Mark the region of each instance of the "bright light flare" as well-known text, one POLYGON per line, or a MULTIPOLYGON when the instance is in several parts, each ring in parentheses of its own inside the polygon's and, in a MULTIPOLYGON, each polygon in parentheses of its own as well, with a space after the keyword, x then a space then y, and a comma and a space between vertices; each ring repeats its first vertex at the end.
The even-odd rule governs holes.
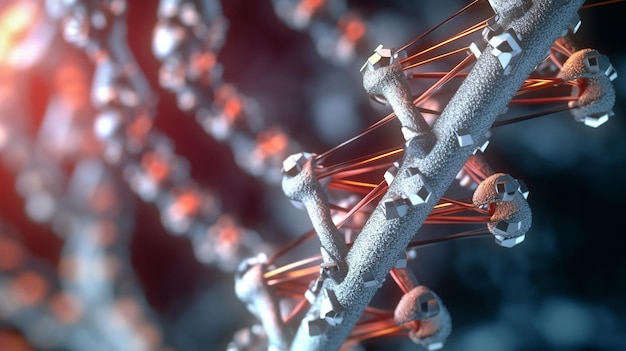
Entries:
POLYGON ((13 52, 16 48, 18 43, 24 38, 32 27, 34 23, 37 23, 36 18, 39 15, 40 11, 34 1, 17 1, 8 6, 5 10, 0 13, 0 66, 13 61, 13 52))

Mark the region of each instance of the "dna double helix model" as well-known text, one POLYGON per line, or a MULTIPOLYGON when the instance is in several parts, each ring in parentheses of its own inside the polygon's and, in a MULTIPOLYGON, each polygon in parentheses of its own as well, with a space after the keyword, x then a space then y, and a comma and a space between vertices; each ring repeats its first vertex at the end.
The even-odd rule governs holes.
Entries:
POLYGON ((617 71, 608 56, 593 48, 577 48, 577 38, 584 29, 584 13, 598 7, 619 9, 619 1, 498 0, 446 1, 446 5, 315 0, 276 0, 265 2, 202 0, 161 0, 155 3, 125 0, 4 0, 0 5, 0 155, 5 192, 0 215, 0 350, 364 350, 396 344, 437 351, 451 337, 455 313, 421 276, 429 265, 424 253, 436 244, 460 241, 513 253, 533 232, 529 186, 521 179, 495 169, 503 167, 488 155, 500 133, 548 118, 580 130, 606 130, 615 117, 617 71), (191 296, 203 284, 206 295, 191 296))

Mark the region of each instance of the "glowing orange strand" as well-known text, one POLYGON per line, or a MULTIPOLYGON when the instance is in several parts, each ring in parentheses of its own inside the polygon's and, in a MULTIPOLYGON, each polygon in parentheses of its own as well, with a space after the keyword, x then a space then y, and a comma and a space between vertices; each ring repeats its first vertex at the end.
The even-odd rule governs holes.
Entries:
POLYGON ((441 201, 449 202, 454 204, 460 206, 468 208, 474 208, 474 205, 469 203, 466 203, 461 201, 448 198, 441 198, 441 201))
POLYGON ((377 161, 385 158, 402 154, 405 150, 402 148, 395 148, 388 151, 378 154, 369 155, 359 159, 324 168, 320 170, 317 175, 317 178, 320 179, 342 172, 350 170, 358 169, 360 166, 377 161))
POLYGON ((368 188, 365 188, 338 183, 334 181, 333 181, 328 185, 329 189, 343 190, 360 194, 365 195, 367 195, 369 192, 368 188))
POLYGON ((465 52, 467 51, 468 47, 464 47, 457 49, 437 56, 409 65, 403 68, 404 70, 408 70, 428 63, 451 56, 458 53, 465 52))
MULTIPOLYGON (((411 74, 411 78, 429 79, 433 79, 440 78, 446 75, 448 73, 446 72, 412 72, 411 74)), ((460 73, 454 77, 458 78, 465 77, 469 74, 467 73, 460 73)))
POLYGON ((409 291, 412 287, 409 287, 405 285, 403 280, 399 277, 395 269, 390 270, 390 274, 398 286, 404 294, 408 293, 409 291))
POLYGON ((392 318, 388 320, 385 320, 370 322, 360 325, 355 326, 353 332, 348 339, 358 341, 369 339, 386 335, 391 335, 402 331, 406 329, 404 326, 400 326, 396 325, 392 318))
POLYGON ((550 58, 553 62, 558 68, 560 70, 562 69, 563 65, 557 57, 555 53, 552 50, 550 53, 550 58))
POLYGON ((377 187, 377 184, 362 182, 342 179, 340 180, 336 180, 337 183, 349 185, 353 185, 359 187, 367 188, 371 188, 372 189, 377 187))
POLYGON ((364 167, 352 170, 349 170, 333 174, 333 179, 340 179, 353 176, 358 175, 369 173, 384 169, 387 169, 392 166, 393 162, 388 162, 380 165, 364 167))
POLYGON ((321 255, 317 255, 308 258, 297 261, 291 263, 278 268, 272 270, 265 273, 264 276, 265 279, 271 278, 277 275, 292 269, 297 268, 309 264, 313 262, 321 261, 322 258, 321 255))
POLYGON ((436 30, 452 20, 460 15, 483 0, 476 0, 466 6, 435 26, 423 33, 414 39, 410 42, 404 45, 399 49, 395 52, 400 52, 417 43, 425 37, 436 30))
POLYGON ((435 90, 439 88, 445 84, 453 77, 457 74, 468 65, 472 61, 476 59, 473 55, 469 55, 464 59, 456 66, 443 77, 427 90, 417 98, 413 100, 416 105, 431 95, 435 90))
POLYGON ((395 312, 388 310, 382 309, 370 306, 366 307, 365 311, 366 315, 367 313, 381 317, 389 318, 394 315, 392 314, 395 312))
POLYGON ((319 273, 320 268, 316 266, 317 267, 311 267, 295 271, 289 272, 285 277, 267 280, 267 284, 270 286, 290 281, 304 277, 311 276, 319 273))
POLYGON ((335 152, 347 145, 362 137, 367 134, 392 120, 396 117, 395 113, 390 113, 390 114, 373 124, 369 126, 363 131, 357 135, 332 148, 329 150, 317 156, 316 155, 316 160, 322 160, 333 154, 335 152))
POLYGON ((281 257, 295 247, 306 241, 315 237, 316 233, 312 230, 294 239, 284 247, 278 251, 268 260, 267 265, 272 265, 277 259, 281 257))
POLYGON ((284 324, 288 324, 301 312, 310 305, 306 298, 302 298, 299 302, 285 319, 283 320, 284 324))
MULTIPOLYGON (((473 26, 465 30, 450 38, 445 40, 422 51, 414 54, 408 57, 401 60, 401 64, 407 63, 411 60, 442 47, 462 37, 470 34, 485 27, 487 25, 478 23, 478 24, 473 26)), ((405 67, 405 69, 409 69, 411 67, 405 67)))
POLYGON ((522 87, 518 92, 516 92, 515 96, 517 96, 532 92, 535 92, 539 90, 557 86, 566 84, 568 85, 572 85, 568 82, 566 82, 562 81, 557 83, 553 82, 538 83, 530 84, 527 85, 522 87))
POLYGON ((387 188, 387 183, 383 180, 378 186, 378 187, 374 189, 367 195, 362 199, 338 222, 337 227, 340 227, 355 213, 378 197, 383 195, 387 188))

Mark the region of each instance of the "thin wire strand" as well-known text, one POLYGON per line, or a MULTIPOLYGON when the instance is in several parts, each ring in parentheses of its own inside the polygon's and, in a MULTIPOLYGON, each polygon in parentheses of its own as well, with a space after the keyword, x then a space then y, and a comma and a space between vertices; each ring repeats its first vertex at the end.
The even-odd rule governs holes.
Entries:
POLYGON ((485 0, 475 0, 443 21, 425 32, 414 39, 408 43, 402 46, 400 49, 396 50, 396 53, 400 52, 417 43, 430 34, 439 28, 448 23, 480 2, 485 0))
POLYGON ((401 64, 405 64, 411 60, 430 52, 442 47, 455 41, 462 38, 467 36, 486 27, 486 23, 484 23, 488 20, 481 21, 472 26, 441 42, 401 60, 401 64))
POLYGON ((299 267, 315 262, 322 260, 322 255, 317 255, 308 258, 293 262, 278 268, 273 269, 267 272, 263 275, 265 279, 268 279, 276 276, 280 274, 299 267))
POLYGON ((492 234, 485 228, 480 228, 473 230, 438 238, 425 239, 413 241, 408 244, 407 247, 408 248, 422 247, 430 245, 453 240, 471 238, 479 238, 489 236, 492 234))
POLYGON ((609 1, 605 1, 591 4, 586 4, 582 6, 581 5, 581 9, 585 9, 592 8, 594 7, 607 5, 617 3, 623 2, 626 0, 607 0, 609 1))
POLYGON ((405 67, 402 69, 407 70, 415 68, 419 66, 427 64, 431 62, 445 58, 462 52, 466 52, 468 48, 469 47, 464 47, 457 49, 428 59, 418 62, 409 65, 405 67))
POLYGON ((274 264, 277 259, 283 256, 288 252, 306 241, 313 238, 317 234, 312 230, 294 239, 290 242, 268 259, 267 264, 268 266, 274 264))
POLYGON ((558 113, 571 110, 571 108, 566 106, 567 107, 563 107, 550 110, 531 114, 522 116, 501 121, 497 121, 492 125, 492 129, 495 128, 514 123, 516 123, 540 117, 558 113))
POLYGON ((413 103, 416 105, 431 95, 435 91, 444 85, 448 82, 458 73, 468 66, 475 58, 473 55, 469 55, 465 58, 450 71, 423 93, 421 95, 414 99, 413 103))

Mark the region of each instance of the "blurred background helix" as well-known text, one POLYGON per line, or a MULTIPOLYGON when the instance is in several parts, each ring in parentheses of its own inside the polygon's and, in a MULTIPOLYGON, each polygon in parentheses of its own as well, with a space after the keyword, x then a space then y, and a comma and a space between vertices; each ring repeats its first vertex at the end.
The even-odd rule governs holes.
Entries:
MULTIPOLYGON (((353 136, 382 116, 385 110, 373 104, 363 91, 359 67, 379 43, 396 47, 427 30, 467 3, 463 1, 334 1, 325 14, 309 19, 306 11, 318 5, 316 1, 242 0, 191 2, 122 0, 82 1, 0 0, 0 350, 222 350, 237 330, 255 323, 233 293, 233 271, 239 260, 254 251, 270 251, 310 228, 308 217, 285 200, 278 184, 281 161, 291 152, 321 152, 353 136)), ((444 350, 626 350, 626 230, 623 223, 626 163, 625 78, 614 81, 618 97, 613 118, 595 130, 575 121, 568 115, 549 116, 495 129, 486 156, 494 168, 524 179, 531 191, 529 201, 534 214, 534 224, 524 244, 505 251, 488 239, 447 242, 418 249, 420 281, 436 290, 451 311, 454 331, 444 350)), ((619 74, 626 71, 626 54, 619 36, 626 5, 618 3, 581 10, 582 27, 573 40, 578 48, 591 47, 608 56, 619 74)), ((407 340, 381 339, 363 344, 368 349, 417 349, 407 340)))

